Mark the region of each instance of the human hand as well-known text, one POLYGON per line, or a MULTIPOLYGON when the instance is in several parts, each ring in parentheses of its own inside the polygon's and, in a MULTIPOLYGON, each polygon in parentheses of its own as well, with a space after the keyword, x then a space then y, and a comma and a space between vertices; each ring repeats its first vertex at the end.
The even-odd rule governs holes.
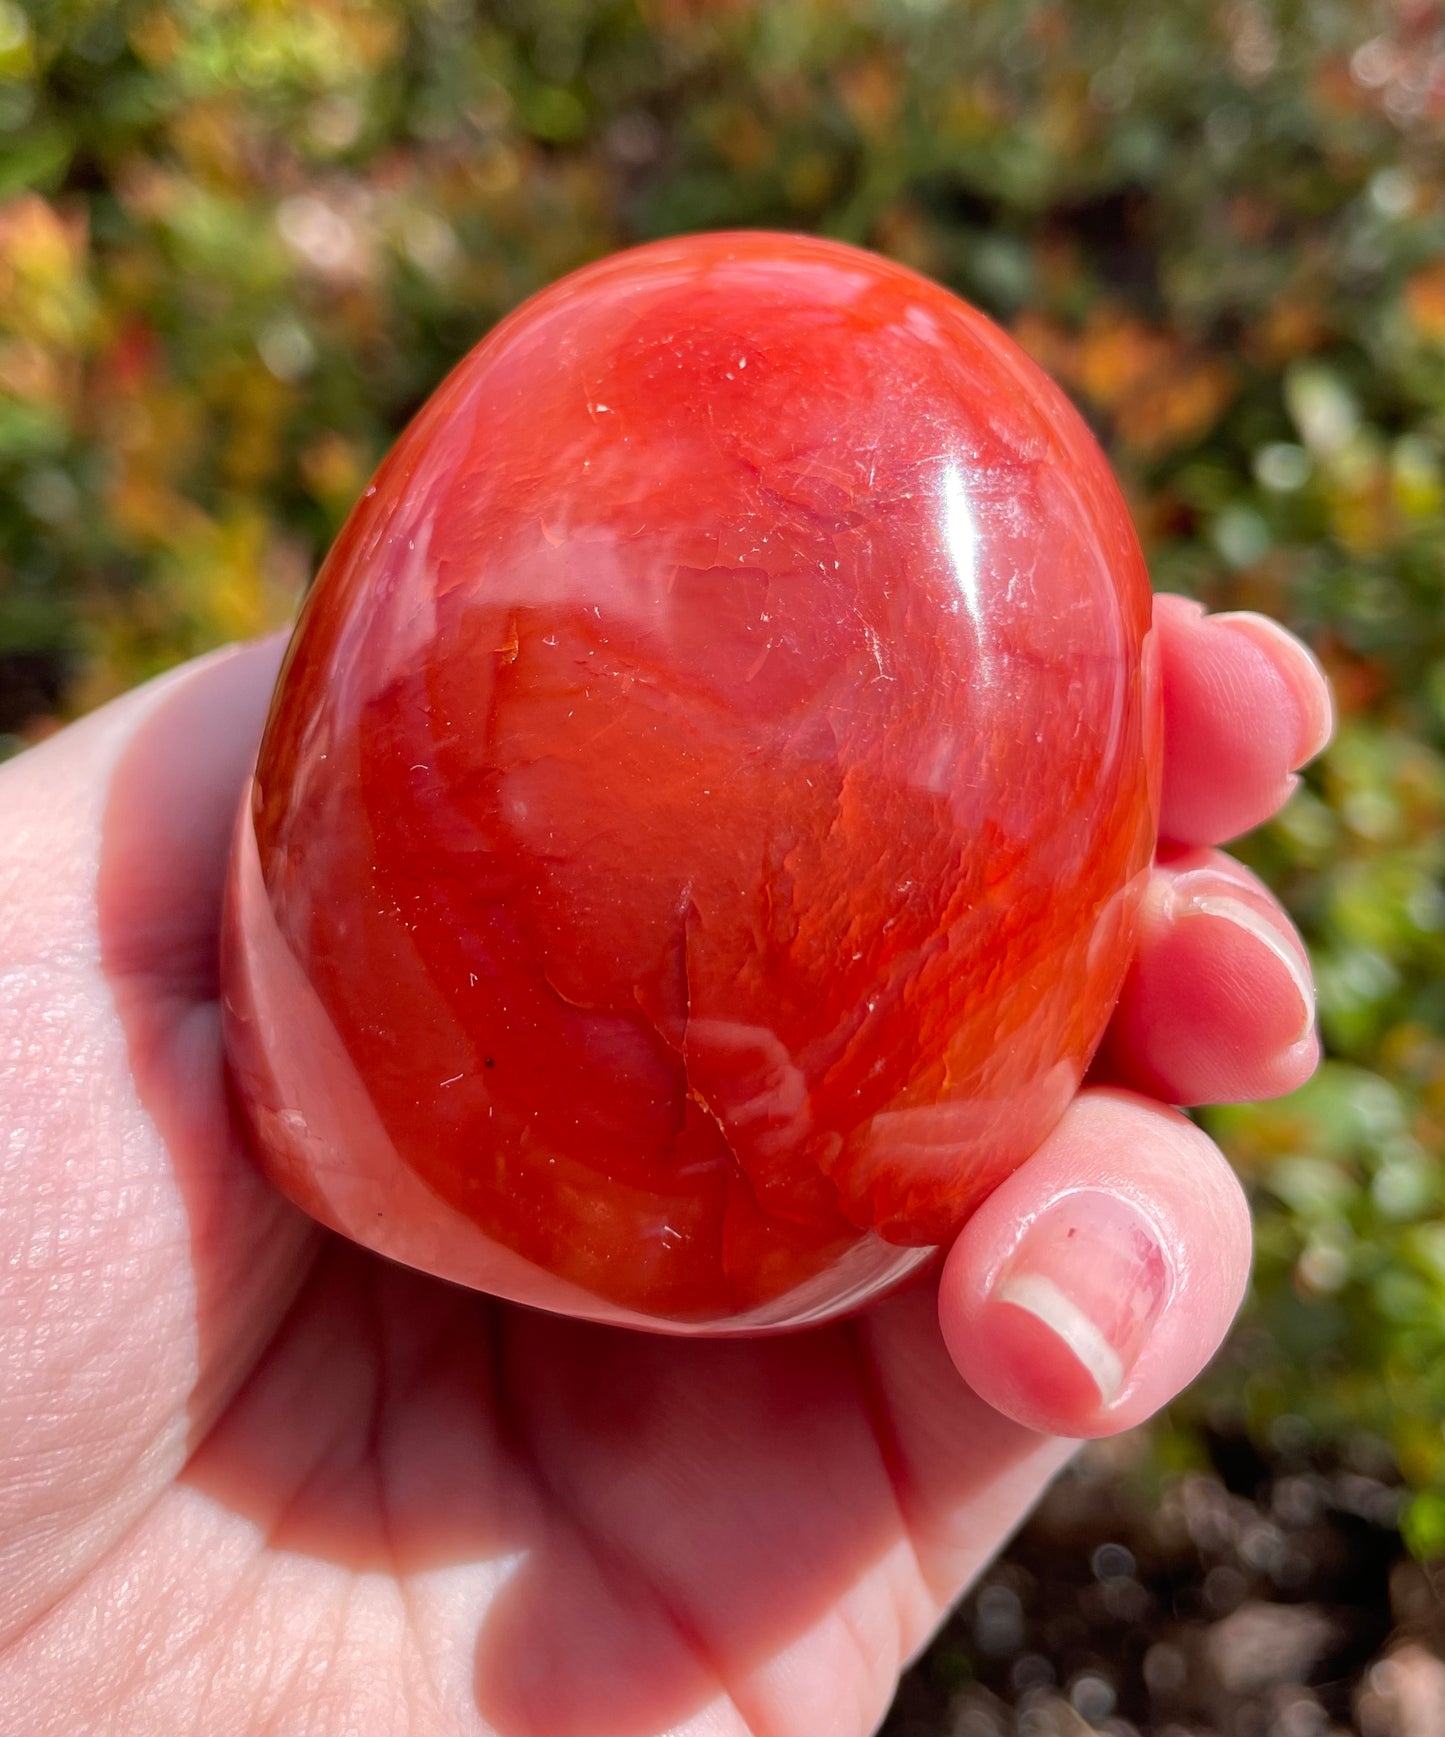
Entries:
POLYGON ((1214 617, 1168 597, 1156 605, 1166 685, 1165 836, 1130 977, 1091 1084, 1041 1150, 986 1203, 928 1279, 849 1322, 769 1340, 672 1340, 543 1316, 400 1269, 322 1232, 276 1196, 248 1161, 228 1104, 219 1031, 217 929, 229 834, 280 653, 272 644, 207 658, 104 709, 0 770, 0 1106, 8 1146, 0 1181, 0 1704, 12 1731, 862 1732, 882 1717, 901 1668, 1071 1451, 1068 1438, 1133 1425, 1193 1378, 1229 1326, 1248 1268, 1243 1196, 1216 1148, 1165 1104, 1272 1095, 1302 1082, 1317 1060, 1305 953, 1273 899, 1239 866, 1210 848, 1271 814, 1330 727, 1325 685, 1301 647, 1259 617, 1214 617))

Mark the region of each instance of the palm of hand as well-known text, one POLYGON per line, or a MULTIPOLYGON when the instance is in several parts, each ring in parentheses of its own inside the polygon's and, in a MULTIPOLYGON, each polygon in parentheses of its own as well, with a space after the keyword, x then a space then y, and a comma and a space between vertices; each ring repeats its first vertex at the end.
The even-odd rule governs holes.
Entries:
MULTIPOLYGON (((0 796, 9 915, 0 924, 0 1043, 12 1160, 0 1177, 0 1342, 10 1367, 0 1400, 0 1702, 24 1730, 864 1730, 881 1715, 903 1663, 1067 1454, 1067 1444, 1006 1418, 958 1376, 988 1388, 987 1346, 971 1362, 947 1329, 978 1309, 967 1277, 1005 1233, 1002 1210, 944 1274, 843 1325, 775 1340, 688 1343, 569 1323, 451 1289, 343 1246, 293 1213, 250 1170, 227 1108, 213 959, 228 824, 270 679, 265 654, 245 654, 110 709, 7 768, 0 796)), ((1298 1034, 1299 969, 1284 922, 1225 860, 1194 855, 1169 867, 1108 1058, 1115 1077, 1180 1099, 1280 1089, 1309 1069, 1314 1051, 1298 1034), (1243 991, 1211 968, 1251 925, 1202 924, 1165 894, 1190 876, 1225 876, 1265 937, 1243 991), (1196 963, 1195 1052, 1174 1040, 1150 970, 1174 948, 1196 963)), ((1228 1322, 1246 1260, 1236 1195, 1206 1142, 1155 1105, 1095 1098, 1008 1187, 1025 1212, 1061 1164, 1104 1175, 1121 1131, 1180 1246, 1216 1244, 1214 1277, 1177 1298, 1118 1405, 1045 1394, 1029 1421, 1094 1433, 1143 1416, 1192 1373, 1228 1322)), ((1195 708, 1206 721, 1171 761, 1175 812, 1216 810, 1190 837, 1226 836, 1275 805, 1298 743, 1260 747, 1259 718, 1229 720, 1203 684, 1172 675, 1171 730, 1195 708)), ((1254 657, 1257 710, 1318 691, 1288 652, 1239 632, 1224 660, 1254 657)), ((1173 611, 1179 645, 1205 631, 1191 611, 1173 611)))

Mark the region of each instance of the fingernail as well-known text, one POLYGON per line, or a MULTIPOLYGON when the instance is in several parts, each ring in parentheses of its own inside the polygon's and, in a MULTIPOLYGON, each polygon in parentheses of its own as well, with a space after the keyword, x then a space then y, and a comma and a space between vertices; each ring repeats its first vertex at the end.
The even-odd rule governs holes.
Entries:
POLYGON ((1088 1376, 1105 1406, 1118 1398, 1173 1286, 1170 1266, 1155 1230, 1130 1202, 1098 1191, 1079 1191, 1056 1200, 1029 1227, 995 1282, 989 1301, 1029 1317, 1088 1376))
POLYGON ((1262 651, 1288 687, 1298 718, 1295 755, 1291 766, 1300 768, 1322 751, 1334 732, 1333 706, 1329 683, 1321 665, 1307 646, 1272 618, 1251 612, 1223 612, 1211 618, 1214 625, 1222 625, 1247 637, 1262 651))
POLYGON ((1304 1042, 1315 1029, 1316 999, 1312 978, 1304 957, 1267 917, 1236 892, 1224 877, 1206 872, 1177 876, 1172 890, 1175 911, 1193 912, 1230 923, 1244 932, 1283 969, 1299 1001, 1299 1021, 1294 1031, 1285 1041, 1291 1047, 1304 1042))
POLYGON ((1240 899, 1228 895, 1199 898, 1193 907, 1203 914, 1232 923, 1247 933, 1283 967, 1300 1002, 1300 1024, 1291 1044, 1303 1042, 1314 1029, 1316 1008, 1314 987, 1307 969, 1290 946, 1268 920, 1240 899))

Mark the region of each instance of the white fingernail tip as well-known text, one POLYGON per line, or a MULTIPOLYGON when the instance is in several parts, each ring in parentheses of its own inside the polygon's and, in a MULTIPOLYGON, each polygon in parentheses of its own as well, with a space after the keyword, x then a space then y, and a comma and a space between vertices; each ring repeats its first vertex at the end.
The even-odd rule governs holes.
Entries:
POLYGON ((1122 1390, 1125 1372, 1121 1358, 1092 1319, 1051 1280, 1038 1274, 1024 1273, 1009 1278, 995 1293, 995 1300, 1010 1304, 1034 1316, 1064 1341, 1093 1379, 1104 1405, 1111 1404, 1122 1390))
POLYGON ((1292 1044, 1303 1042, 1313 1031, 1315 1020, 1315 1000, 1313 986, 1306 966, 1269 921, 1244 901, 1224 894, 1198 896, 1191 901, 1194 910, 1231 923, 1245 931, 1269 951, 1284 967, 1298 995, 1301 1006, 1301 1024, 1292 1044))

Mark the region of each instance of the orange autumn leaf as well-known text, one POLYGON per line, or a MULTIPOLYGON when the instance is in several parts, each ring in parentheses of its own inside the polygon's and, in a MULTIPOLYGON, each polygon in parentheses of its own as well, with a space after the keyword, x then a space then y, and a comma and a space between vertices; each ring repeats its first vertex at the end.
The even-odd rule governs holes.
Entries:
POLYGON ((891 125, 897 115, 902 96, 902 83, 896 69, 879 56, 871 56, 840 69, 834 78, 837 91, 850 116, 862 132, 870 136, 880 135, 891 125))
POLYGON ((1322 348, 1331 338, 1331 329, 1322 309, 1317 302, 1304 296, 1285 295, 1271 305, 1249 335, 1247 342, 1248 354, 1261 366, 1273 368, 1322 348))
POLYGON ((1237 384, 1232 368, 1215 357, 1188 357, 1147 381, 1116 412, 1116 426, 1122 440, 1142 455, 1154 456, 1192 444, 1212 429, 1233 398, 1237 384))
POLYGON ((1081 338, 1077 356, 1077 378, 1080 389, 1097 405, 1110 411, 1147 381, 1168 371, 1177 340, 1150 328, 1134 318, 1107 311, 1090 317, 1081 338))
POLYGON ((1403 294, 1404 307, 1408 317, 1420 335, 1432 342, 1445 344, 1445 259, 1436 261, 1414 273, 1407 281, 1403 294))
POLYGON ((1038 314, 1024 315, 1015 325, 1015 336, 1038 362, 1079 396, 1110 416, 1122 442, 1144 457, 1154 457, 1197 441, 1216 423, 1233 398, 1237 385, 1234 369, 1223 359, 1197 350, 1180 337, 1113 309, 1095 313, 1075 339, 1038 314))

